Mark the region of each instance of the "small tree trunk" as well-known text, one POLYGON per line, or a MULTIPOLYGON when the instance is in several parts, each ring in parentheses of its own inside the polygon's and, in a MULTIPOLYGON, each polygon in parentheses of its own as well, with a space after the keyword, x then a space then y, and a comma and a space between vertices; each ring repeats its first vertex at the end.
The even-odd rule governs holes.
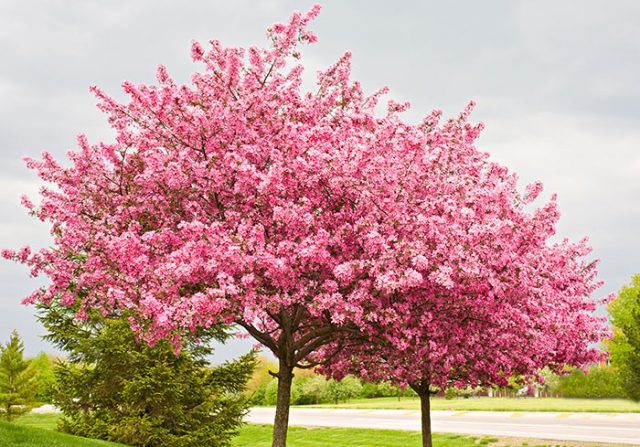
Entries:
POLYGON ((281 359, 279 363, 278 382, 276 409, 273 432, 273 440, 272 447, 286 447, 287 436, 292 383, 293 377, 293 367, 287 366, 285 361, 281 359))
POLYGON ((422 443, 423 447, 432 447, 432 433, 431 429, 430 406, 430 393, 427 389, 426 393, 422 393, 419 395, 421 403, 421 419, 422 439, 422 443))
POLYGON ((420 399, 421 407, 421 420, 422 442, 422 447, 432 447, 432 436, 430 412, 430 387, 428 381, 424 381, 418 384, 410 384, 411 388, 417 393, 420 399))

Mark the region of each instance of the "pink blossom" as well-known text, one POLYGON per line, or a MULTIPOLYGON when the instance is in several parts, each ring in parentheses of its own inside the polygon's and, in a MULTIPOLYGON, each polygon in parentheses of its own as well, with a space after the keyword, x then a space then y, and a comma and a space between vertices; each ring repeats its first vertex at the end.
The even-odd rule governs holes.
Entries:
POLYGON ((354 278, 354 270, 351 263, 344 263, 337 266, 333 269, 333 273, 338 281, 345 283, 351 282, 354 278))

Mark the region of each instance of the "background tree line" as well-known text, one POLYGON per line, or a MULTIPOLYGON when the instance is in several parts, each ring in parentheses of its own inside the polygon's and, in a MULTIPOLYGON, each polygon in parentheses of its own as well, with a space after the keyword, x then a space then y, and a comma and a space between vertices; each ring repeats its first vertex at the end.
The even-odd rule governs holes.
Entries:
MULTIPOLYGON (((296 371, 292 387, 292 404, 297 405, 335 404, 354 399, 363 399, 385 397, 408 398, 417 398, 416 392, 409 388, 402 388, 389 382, 376 383, 366 382, 352 376, 347 376, 341 382, 304 370, 296 371)), ((577 398, 630 398, 623 385, 619 369, 614 365, 594 365, 585 372, 579 369, 568 371, 566 376, 559 376, 548 372, 544 374, 545 382, 539 388, 558 397, 577 398)), ((247 392, 253 405, 274 405, 276 400, 277 381, 266 373, 276 363, 260 356, 256 371, 248 385, 247 392)), ((488 394, 488 390, 483 388, 466 388, 460 389, 452 387, 436 392, 439 396, 450 398, 467 398, 488 394)), ((493 389, 497 391, 509 392, 514 394, 525 386, 521 381, 513 379, 510 387, 493 389)))

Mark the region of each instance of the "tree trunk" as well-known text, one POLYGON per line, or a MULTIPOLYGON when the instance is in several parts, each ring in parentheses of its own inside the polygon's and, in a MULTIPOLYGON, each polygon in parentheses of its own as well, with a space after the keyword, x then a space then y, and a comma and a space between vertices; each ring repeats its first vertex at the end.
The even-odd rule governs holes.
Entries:
POLYGON ((292 380, 293 380, 293 367, 287 365, 283 359, 280 359, 279 364, 277 398, 276 409, 273 432, 273 440, 272 447, 286 447, 290 404, 292 380))
POLYGON ((432 447, 431 419, 430 416, 430 393, 427 386, 427 391, 419 394, 421 405, 421 419, 422 439, 422 443, 423 447, 432 447))
POLYGON ((421 407, 421 419, 422 441, 422 447, 432 447, 431 419, 430 416, 430 385, 428 380, 423 380, 417 383, 409 383, 410 387, 417 393, 420 399, 421 407))

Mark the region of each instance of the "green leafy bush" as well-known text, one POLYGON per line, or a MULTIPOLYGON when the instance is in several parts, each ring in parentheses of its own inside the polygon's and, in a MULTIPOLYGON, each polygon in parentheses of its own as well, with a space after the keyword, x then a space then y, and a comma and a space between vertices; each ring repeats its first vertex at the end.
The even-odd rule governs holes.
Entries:
POLYGON ((631 283, 622 287, 616 299, 609 303, 608 308, 610 313, 614 336, 607 344, 611 354, 612 363, 617 367, 620 374, 620 382, 626 396, 636 401, 640 401, 640 274, 632 277, 631 283))
POLYGON ((444 390, 444 394, 446 399, 452 399, 458 397, 467 398, 475 396, 480 392, 481 388, 477 388, 469 387, 460 389, 454 387, 450 387, 444 390))
POLYGON ((590 368, 587 374, 580 370, 574 370, 569 375, 559 378, 557 385, 554 391, 564 397, 581 398, 625 398, 625 392, 621 383, 619 374, 616 368, 611 366, 603 366, 597 365, 590 368))
MULTIPOLYGON (((292 405, 311 405, 340 402, 355 398, 396 397, 402 397, 417 396, 409 386, 404 389, 389 382, 374 383, 370 382, 364 382, 352 376, 347 376, 341 381, 329 379, 322 375, 315 374, 307 370, 297 370, 292 385, 292 405)), ((272 378, 265 382, 263 373, 254 374, 254 390, 250 395, 251 405, 275 405, 277 390, 277 380, 272 378), (263 376, 259 382, 258 374, 263 376), (261 383, 256 387, 255 382, 261 383)), ((278 370, 272 367, 271 369, 278 370)))
POLYGON ((327 387, 328 383, 326 379, 322 376, 307 377, 309 378, 294 379, 295 386, 298 391, 297 399, 295 401, 295 405, 310 405, 324 403, 326 400, 327 387))
POLYGON ((34 370, 34 389, 35 393, 34 398, 37 402, 51 403, 52 399, 51 393, 54 387, 55 381, 54 367, 55 361, 50 356, 45 353, 41 353, 30 360, 32 369, 34 370))
MULTIPOLYGON (((265 386, 264 403, 266 405, 275 405, 277 400, 278 379, 274 378, 265 386)), ((295 405, 299 397, 299 388, 298 381, 294 380, 291 389, 291 403, 295 405)))
POLYGON ((337 404, 342 401, 346 401, 359 395, 362 389, 362 385, 356 377, 348 376, 339 381, 331 378, 327 383, 324 395, 324 400, 337 404))

